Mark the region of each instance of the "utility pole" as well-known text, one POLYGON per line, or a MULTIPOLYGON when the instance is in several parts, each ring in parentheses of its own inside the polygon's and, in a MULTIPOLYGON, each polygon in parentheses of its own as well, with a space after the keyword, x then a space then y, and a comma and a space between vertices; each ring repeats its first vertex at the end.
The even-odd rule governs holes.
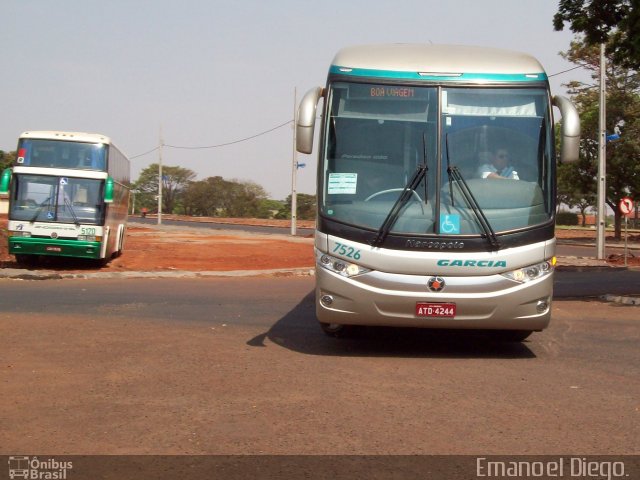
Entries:
POLYGON ((605 44, 600 44, 600 68, 599 127, 599 147, 598 162, 597 195, 598 199, 597 208, 597 233, 596 242, 597 254, 596 258, 601 260, 605 259, 605 238, 606 216, 606 111, 606 96, 605 53, 605 44))
POLYGON ((292 182, 291 205, 291 235, 295 237, 297 226, 297 194, 296 190, 297 176, 297 167, 298 169, 297 161, 296 138, 297 112, 297 88, 294 86, 294 98, 293 121, 293 142, 292 165, 292 182))
POLYGON ((163 145, 162 130, 162 126, 160 127, 159 150, 159 162, 158 185, 158 210, 157 223, 159 226, 162 222, 162 178, 163 174, 162 171, 162 151, 163 145))

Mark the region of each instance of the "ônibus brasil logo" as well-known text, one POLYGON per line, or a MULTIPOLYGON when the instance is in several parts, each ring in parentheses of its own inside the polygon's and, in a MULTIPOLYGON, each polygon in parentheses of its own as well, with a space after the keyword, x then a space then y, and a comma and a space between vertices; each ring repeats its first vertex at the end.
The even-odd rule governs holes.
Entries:
POLYGON ((39 460, 37 456, 32 457, 26 456, 9 456, 8 462, 9 474, 10 479, 21 478, 25 479, 52 480, 63 480, 67 479, 67 471, 73 468, 72 461, 58 461, 52 458, 44 460, 39 460))

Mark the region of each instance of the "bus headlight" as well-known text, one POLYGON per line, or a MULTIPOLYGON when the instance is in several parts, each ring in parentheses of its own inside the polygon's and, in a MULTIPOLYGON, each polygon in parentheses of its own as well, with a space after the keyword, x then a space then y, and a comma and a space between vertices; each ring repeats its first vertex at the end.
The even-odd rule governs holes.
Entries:
POLYGON ((77 240, 79 241, 100 242, 103 238, 95 235, 78 235, 77 240))
POLYGON ((9 231, 8 234, 9 237, 22 237, 27 238, 31 237, 31 233, 27 231, 23 231, 13 230, 14 231, 9 231))
POLYGON ((317 265, 339 275, 346 277, 351 277, 369 272, 372 270, 353 263, 351 263, 346 261, 318 251, 316 251, 316 259, 317 265))
POLYGON ((550 274, 554 269, 556 262, 556 257, 554 257, 549 260, 536 264, 525 267, 509 272, 502 274, 505 277, 520 283, 524 283, 544 277, 550 274))

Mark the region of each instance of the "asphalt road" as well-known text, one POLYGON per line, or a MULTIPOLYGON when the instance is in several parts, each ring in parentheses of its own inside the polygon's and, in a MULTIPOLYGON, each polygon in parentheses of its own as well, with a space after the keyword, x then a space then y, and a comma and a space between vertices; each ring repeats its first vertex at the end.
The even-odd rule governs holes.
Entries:
MULTIPOLYGON (((584 268, 563 268, 555 271, 554 294, 554 299, 569 298, 600 297, 606 295, 616 295, 640 297, 640 268, 631 269, 604 267, 586 267, 584 268)), ((640 318, 640 311, 638 317, 640 318)))
POLYGON ((313 317, 313 277, 272 278, 231 279, 159 279, 30 281, 0 280, 0 426, 0 453, 97 454, 512 454, 640 454, 640 395, 639 308, 589 299, 556 299, 551 327, 521 344, 497 343, 487 336, 417 330, 365 329, 355 339, 331 339, 322 334, 313 317))
MULTIPOLYGON (((193 222, 178 220, 173 220, 163 219, 161 224, 171 226, 178 226, 186 228, 206 228, 216 230, 223 230, 240 231, 256 233, 291 234, 290 227, 284 228, 278 227, 243 225, 227 223, 199 222, 193 222)), ((157 218, 150 218, 130 217, 129 223, 139 223, 149 225, 157 225, 157 218)), ((314 229, 297 227, 296 232, 296 236, 307 236, 314 233, 314 229)))

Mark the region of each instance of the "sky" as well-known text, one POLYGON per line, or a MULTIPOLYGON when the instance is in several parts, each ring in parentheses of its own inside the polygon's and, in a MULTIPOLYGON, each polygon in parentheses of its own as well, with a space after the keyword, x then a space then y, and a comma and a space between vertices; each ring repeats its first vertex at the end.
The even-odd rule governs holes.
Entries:
MULTIPOLYGON (((273 199, 285 199, 292 189, 293 135, 294 94, 298 101, 308 89, 325 84, 328 68, 336 52, 344 46, 373 43, 420 43, 477 45, 513 49, 534 55, 546 69, 554 95, 566 93, 562 84, 572 80, 591 81, 587 72, 579 70, 553 75, 575 67, 558 54, 567 50, 574 34, 566 27, 561 33, 553 30, 552 19, 558 8, 558 1, 504 0, 396 0, 392 2, 365 0, 326 0, 322 2, 303 0, 237 0, 226 2, 211 0, 0 0, 3 24, 0 30, 0 150, 15 150, 19 133, 30 130, 54 130, 95 132, 109 136, 131 160, 132 180, 136 180, 141 170, 158 161, 161 134, 164 144, 180 147, 204 147, 233 143, 213 148, 162 148, 162 164, 192 169, 200 180, 212 176, 257 182, 273 199)), ((297 170, 297 193, 315 193, 316 152, 310 155, 297 154, 296 161, 307 165, 297 170)))

